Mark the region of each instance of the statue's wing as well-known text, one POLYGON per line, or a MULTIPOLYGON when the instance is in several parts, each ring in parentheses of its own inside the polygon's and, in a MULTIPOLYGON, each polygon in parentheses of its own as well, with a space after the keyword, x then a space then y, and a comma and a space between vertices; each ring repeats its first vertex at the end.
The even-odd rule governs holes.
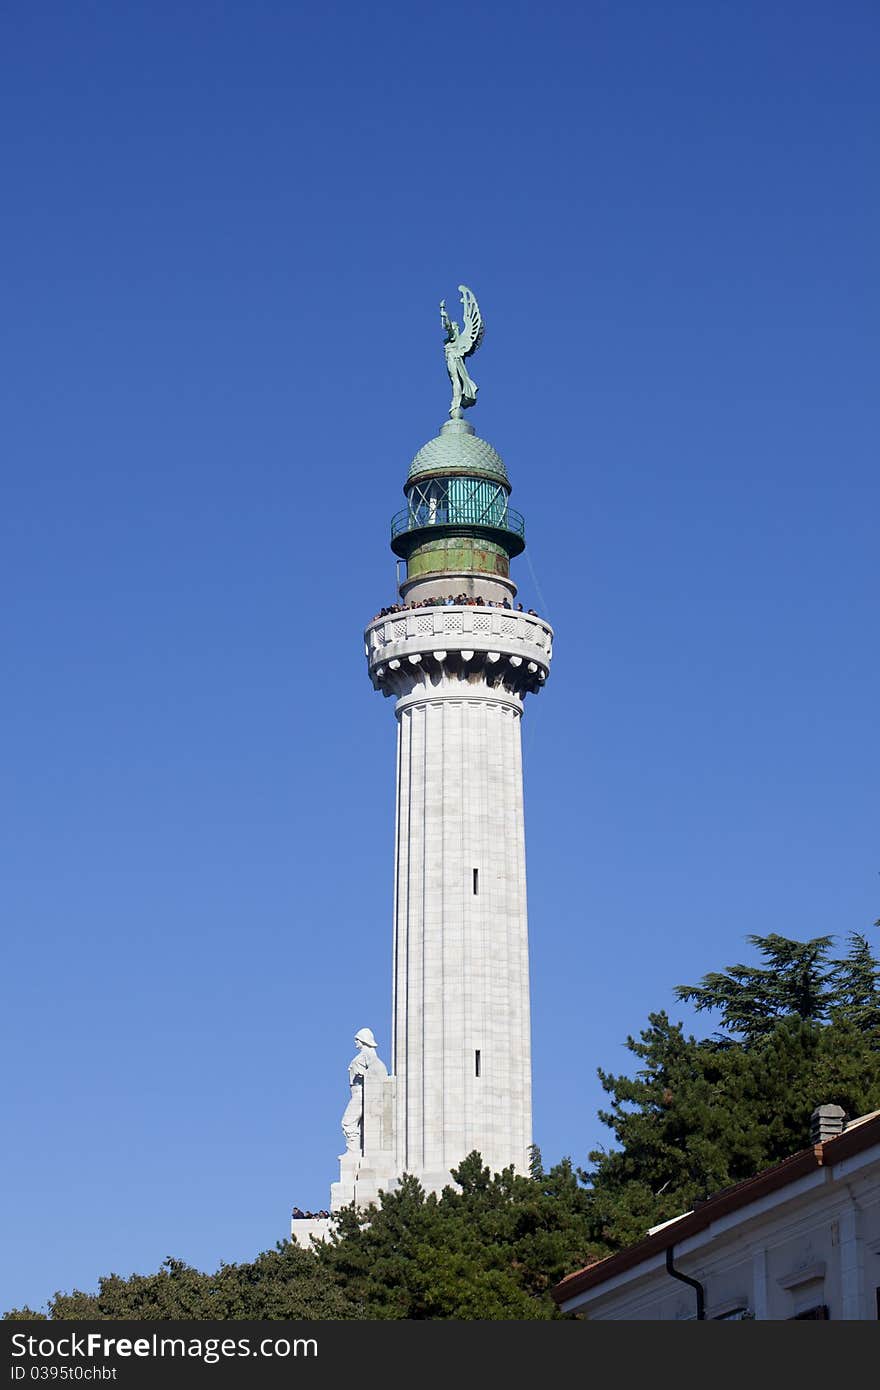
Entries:
POLYGON ((458 341, 458 347, 462 356, 468 356, 475 352, 480 345, 484 335, 484 325, 476 298, 468 287, 461 285, 459 289, 463 308, 463 322, 458 341))

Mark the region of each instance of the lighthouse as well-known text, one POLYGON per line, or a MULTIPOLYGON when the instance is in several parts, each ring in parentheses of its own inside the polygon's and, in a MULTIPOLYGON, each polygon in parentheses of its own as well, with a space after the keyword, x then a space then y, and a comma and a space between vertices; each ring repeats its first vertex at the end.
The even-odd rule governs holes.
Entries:
POLYGON ((511 485, 501 456, 464 417, 478 395, 465 363, 483 340, 483 320, 474 294, 461 285, 462 326, 441 310, 446 364, 453 390, 449 418, 413 458, 403 486, 404 506, 392 518, 390 544, 399 561, 399 599, 366 626, 364 645, 370 681, 394 708, 397 736, 391 1029, 377 1047, 390 1046, 390 1067, 362 1042, 349 1070, 351 1097, 339 1181, 331 1186, 331 1212, 352 1201, 364 1206, 408 1172, 431 1192, 451 1183, 450 1170, 474 1149, 494 1172, 510 1166, 527 1173, 532 1132, 529 964, 521 734, 525 696, 540 693, 548 677, 554 635, 548 622, 518 603, 510 564, 525 548, 524 518, 510 506, 511 485))

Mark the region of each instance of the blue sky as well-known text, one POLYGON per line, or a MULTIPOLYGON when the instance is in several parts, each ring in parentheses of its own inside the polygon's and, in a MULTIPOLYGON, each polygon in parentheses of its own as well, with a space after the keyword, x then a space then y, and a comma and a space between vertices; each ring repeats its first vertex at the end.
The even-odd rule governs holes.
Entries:
POLYGON ((336 1167, 352 1032, 367 1023, 388 1050, 395 716, 366 679, 361 628, 395 594, 388 530, 411 454, 440 427, 449 403, 436 308, 463 281, 476 289, 487 324, 472 423, 505 457, 529 543, 515 570, 523 598, 556 626, 554 671, 524 722, 536 1139, 550 1161, 604 1142, 596 1068, 627 1069, 624 1041, 659 1007, 685 1017, 672 987, 746 956, 745 934, 872 931, 878 896, 877 269, 878 12, 870 3, 294 4, 42 4, 6 7, 0 89, 3 153, 2 839, 4 1117, 1 1309, 179 1256, 202 1267, 250 1256, 285 1236, 291 1205, 325 1206, 336 1167))

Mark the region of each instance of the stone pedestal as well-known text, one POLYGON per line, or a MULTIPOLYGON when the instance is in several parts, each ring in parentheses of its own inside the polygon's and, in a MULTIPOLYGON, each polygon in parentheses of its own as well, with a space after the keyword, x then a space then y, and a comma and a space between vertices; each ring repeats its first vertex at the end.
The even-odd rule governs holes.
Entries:
POLYGON ((305 1249, 309 1249, 314 1241, 322 1241, 327 1239, 334 1224, 332 1218, 322 1217, 307 1217, 303 1218, 293 1218, 291 1222, 291 1240, 305 1249))
POLYGON ((353 1202, 359 1207, 378 1202, 378 1193, 383 1190, 392 1190, 396 1184, 395 1153, 395 1102, 396 1082, 393 1076, 370 1077, 369 1071, 364 1078, 363 1089, 364 1095, 362 1152, 347 1152, 340 1156, 340 1180, 331 1185, 331 1213, 353 1202))

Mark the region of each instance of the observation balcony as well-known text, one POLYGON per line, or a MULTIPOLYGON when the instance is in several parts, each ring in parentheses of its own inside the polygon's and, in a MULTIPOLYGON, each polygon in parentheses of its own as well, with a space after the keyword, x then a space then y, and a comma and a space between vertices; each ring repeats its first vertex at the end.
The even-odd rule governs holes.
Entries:
POLYGON ((502 541, 505 548, 511 556, 521 553, 525 546, 524 534, 525 526, 523 515, 495 499, 488 505, 465 499, 448 505, 425 503, 404 508, 393 517, 391 523, 391 545, 397 553, 402 538, 416 532, 435 532, 438 537, 459 534, 487 535, 502 541))
POLYGON ((436 605, 408 609, 373 620, 365 630, 365 653, 373 686, 387 695, 401 693, 400 681, 404 673, 434 682, 443 674, 458 681, 471 679, 511 682, 522 692, 539 690, 548 677, 553 647, 553 629, 539 616, 515 610, 478 605, 436 605))

